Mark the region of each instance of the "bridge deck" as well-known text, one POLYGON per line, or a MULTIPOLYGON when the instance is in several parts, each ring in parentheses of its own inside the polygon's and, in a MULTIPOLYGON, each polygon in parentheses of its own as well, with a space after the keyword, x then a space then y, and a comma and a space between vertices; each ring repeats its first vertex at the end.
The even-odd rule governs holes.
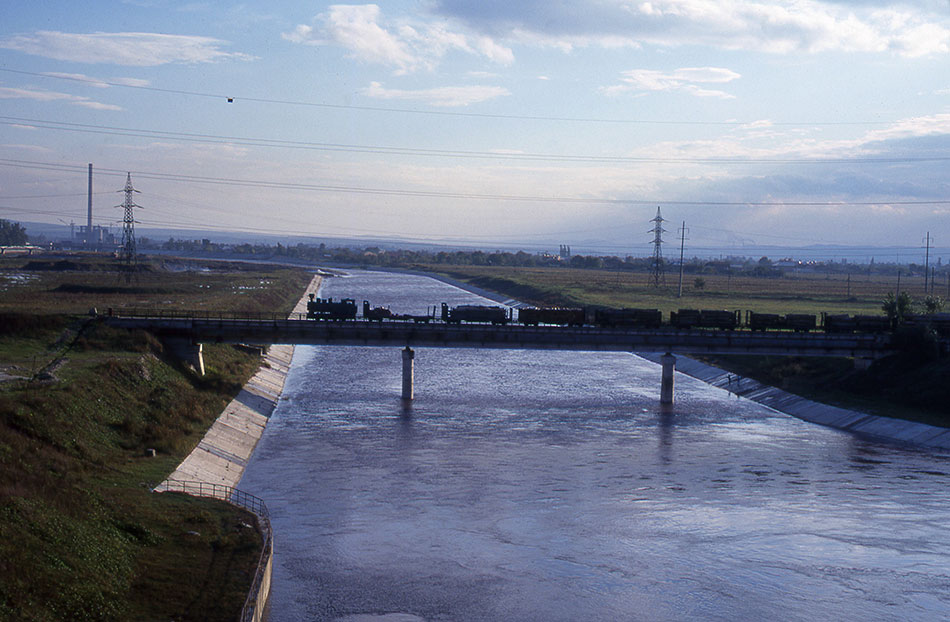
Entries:
POLYGON ((194 343, 222 342, 227 343, 294 344, 370 346, 574 350, 583 351, 638 351, 721 354, 761 354, 876 358, 890 351, 890 336, 886 334, 854 334, 798 333, 787 331, 770 331, 682 329, 669 328, 649 329, 513 325, 422 323, 391 321, 377 322, 360 320, 333 322, 300 319, 258 318, 166 317, 156 316, 111 316, 105 319, 112 326, 145 329, 165 338, 186 339, 194 343))

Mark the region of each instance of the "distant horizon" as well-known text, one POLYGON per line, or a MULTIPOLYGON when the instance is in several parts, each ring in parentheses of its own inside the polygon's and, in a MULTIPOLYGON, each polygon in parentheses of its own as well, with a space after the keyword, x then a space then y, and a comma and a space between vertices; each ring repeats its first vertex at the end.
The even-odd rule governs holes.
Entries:
MULTIPOLYGON (((637 249, 610 248, 595 244, 575 243, 566 240, 481 243, 465 243, 449 240, 408 240, 375 238, 314 236, 178 229, 165 229, 136 227, 136 238, 159 244, 171 238, 178 240, 191 241, 206 239, 219 244, 262 244, 292 246, 299 244, 318 246, 323 243, 329 247, 354 248, 380 247, 389 250, 453 250, 493 252, 524 252, 557 254, 561 244, 568 246, 575 255, 634 257, 640 258, 652 256, 652 243, 637 249)), ((861 246, 816 244, 803 246, 763 245, 694 249, 687 243, 684 249, 684 258, 714 259, 720 257, 737 257, 755 259, 765 256, 774 262, 787 258, 801 262, 820 261, 861 265, 870 263, 907 265, 912 264, 923 265, 925 260, 925 248, 890 246, 861 246)), ((32 229, 52 242, 61 242, 69 240, 70 225, 16 221, 25 227, 29 236, 32 229)), ((930 250, 930 266, 943 265, 944 260, 950 261, 950 246, 932 246, 930 250)), ((664 241, 663 255, 666 263, 677 263, 679 256, 679 243, 664 241)), ((121 226, 112 226, 113 233, 121 237, 121 226)))

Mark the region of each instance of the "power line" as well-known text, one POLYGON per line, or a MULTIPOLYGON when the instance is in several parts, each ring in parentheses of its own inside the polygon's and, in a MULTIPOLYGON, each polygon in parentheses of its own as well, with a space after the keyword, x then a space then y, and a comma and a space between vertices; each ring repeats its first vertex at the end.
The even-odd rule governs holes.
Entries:
POLYGON ((57 121, 5 116, 0 116, 0 125, 14 125, 29 124, 34 127, 49 130, 170 140, 208 144, 224 144, 245 146, 385 155, 525 161, 599 163, 654 163, 763 164, 888 164, 950 161, 950 156, 890 157, 834 157, 792 158, 715 157, 598 156, 594 155, 480 151, 347 144, 343 143, 330 143, 178 132, 57 121))
MULTIPOLYGON (((334 104, 295 100, 287 100, 240 96, 234 93, 228 94, 212 93, 129 84, 85 77, 56 75, 5 68, 0 68, 2 72, 59 80, 65 80, 101 86, 106 85, 114 87, 213 99, 230 103, 244 101, 258 103, 328 109, 379 112, 446 117, 479 118, 584 123, 655 125, 681 125, 741 127, 753 123, 746 121, 653 120, 649 119, 630 119, 528 115, 429 110, 344 104, 334 104)), ((771 122, 772 126, 856 126, 889 125, 893 121, 829 121, 825 122, 771 122)))
MULTIPOLYGON (((890 205, 915 206, 949 205, 950 198, 929 200, 826 201, 690 201, 671 199, 624 199, 498 194, 363 187, 357 186, 295 183, 247 179, 136 171, 137 178, 204 184, 334 193, 454 199, 549 203, 562 204, 593 204, 627 206, 663 203, 668 205, 706 207, 826 207, 890 205)), ((84 167, 79 166, 11 159, 0 159, 0 166, 62 171, 84 171, 84 167)), ((115 175, 125 175, 126 171, 99 167, 100 174, 115 175)))

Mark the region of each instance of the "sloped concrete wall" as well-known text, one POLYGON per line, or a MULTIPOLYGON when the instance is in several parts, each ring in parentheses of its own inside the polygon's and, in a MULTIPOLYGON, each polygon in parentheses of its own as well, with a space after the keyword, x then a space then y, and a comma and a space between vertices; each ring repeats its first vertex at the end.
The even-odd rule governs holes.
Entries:
MULTIPOLYGON (((198 481, 235 487, 240 480, 253 451, 261 437, 268 420, 279 400, 290 366, 294 350, 293 345, 272 345, 266 350, 259 370, 245 385, 239 393, 227 406, 195 448, 167 479, 177 481, 198 481)), ((294 308, 294 313, 306 312, 307 292, 294 308)), ((315 276, 306 291, 316 291, 322 278, 315 276)))
MULTIPOLYGON (((776 410, 810 422, 877 438, 943 449, 950 449, 950 429, 915 422, 868 414, 812 401, 751 379, 739 376, 682 355, 676 355, 676 369, 683 373, 776 410)), ((661 354, 637 353, 642 358, 659 363, 661 354)))

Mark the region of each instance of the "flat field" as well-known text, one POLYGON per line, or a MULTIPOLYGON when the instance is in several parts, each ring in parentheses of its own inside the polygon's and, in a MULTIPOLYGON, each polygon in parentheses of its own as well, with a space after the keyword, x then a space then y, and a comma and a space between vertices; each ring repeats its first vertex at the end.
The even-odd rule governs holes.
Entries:
MULTIPOLYGON (((498 266, 461 266, 425 265, 420 268, 514 296, 532 304, 565 306, 598 305, 614 307, 658 308, 665 313, 682 308, 749 310, 766 313, 819 313, 882 314, 881 304, 887 293, 898 291, 898 278, 874 274, 796 274, 773 278, 708 274, 684 274, 682 296, 678 297, 678 273, 666 273, 664 286, 654 287, 649 273, 565 268, 522 268, 498 266)), ((923 277, 909 278, 905 276, 900 282, 900 290, 923 297, 923 277)))
POLYGON ((0 310, 44 314, 84 314, 94 307, 103 313, 107 308, 148 307, 165 309, 280 313, 286 303, 284 291, 295 288, 297 297, 302 293, 304 274, 303 270, 236 262, 179 260, 174 258, 143 260, 134 273, 121 271, 122 265, 112 258, 98 256, 31 257, 0 258, 0 310))

